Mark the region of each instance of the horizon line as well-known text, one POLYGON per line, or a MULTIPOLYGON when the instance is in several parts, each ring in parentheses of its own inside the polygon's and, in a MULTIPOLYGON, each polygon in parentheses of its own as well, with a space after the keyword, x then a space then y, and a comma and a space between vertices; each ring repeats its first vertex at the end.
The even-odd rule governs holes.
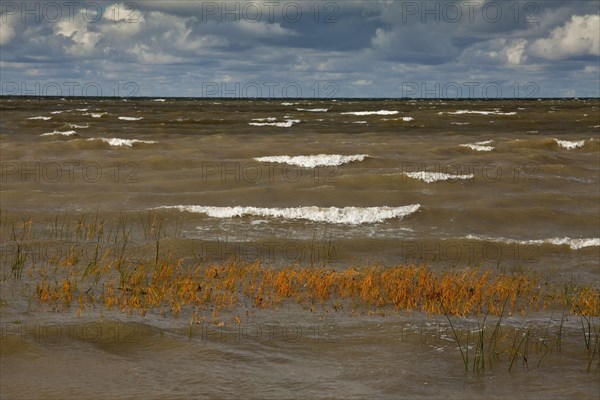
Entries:
POLYGON ((183 99, 206 100, 263 100, 267 101, 276 100, 307 100, 322 101, 345 100, 426 100, 465 101, 471 100, 486 101, 498 101, 507 100, 526 101, 549 100, 577 100, 581 99, 592 100, 596 100, 600 99, 600 95, 595 97, 585 96, 553 97, 535 96, 537 97, 500 97, 496 98, 480 97, 471 97, 467 98, 463 97, 324 97, 322 98, 316 97, 215 97, 173 96, 77 96, 73 95, 69 96, 55 95, 32 95, 0 94, 0 98, 27 98, 50 99, 128 99, 140 100, 149 99, 155 100, 158 99, 183 99))

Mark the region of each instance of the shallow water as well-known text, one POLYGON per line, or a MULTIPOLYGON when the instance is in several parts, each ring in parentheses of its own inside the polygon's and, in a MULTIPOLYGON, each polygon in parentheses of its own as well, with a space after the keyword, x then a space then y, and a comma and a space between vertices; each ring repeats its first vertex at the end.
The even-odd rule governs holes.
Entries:
MULTIPOLYGON (((106 315, 100 322, 97 318, 49 315, 18 316, 23 320, 19 324, 4 315, 4 339, 2 343, 2 395, 7 398, 76 398, 93 394, 92 398, 284 398, 378 398, 534 398, 596 398, 600 390, 596 373, 586 371, 586 354, 577 320, 568 321, 564 327, 561 352, 554 349, 547 354, 541 344, 556 339, 559 321, 555 318, 546 337, 548 318, 540 318, 527 343, 527 364, 520 355, 510 372, 510 345, 515 335, 519 338, 533 322, 524 323, 522 316, 510 319, 503 325, 501 342, 505 347, 494 365, 483 372, 464 372, 460 354, 448 323, 444 319, 416 314, 378 316, 313 313, 293 307, 288 310, 265 311, 248 317, 248 322, 217 327, 208 323, 193 326, 191 333, 185 317, 177 319, 149 315, 145 317, 106 315)), ((467 331, 475 333, 481 318, 453 322, 465 345, 467 331)))
MULTIPOLYGON (((534 271, 553 283, 599 283, 600 235, 600 100, 492 101, 224 100, 192 99, 61 99, 1 98, 0 103, 2 258, 2 398, 79 398, 94 393, 105 398, 365 398, 550 398, 597 398, 600 392, 596 374, 585 372, 586 357, 579 316, 567 321, 562 352, 553 350, 536 366, 544 350, 532 348, 529 363, 518 362, 509 374, 507 352, 490 372, 465 374, 456 341, 433 339, 437 328, 448 334, 447 320, 415 313, 380 316, 306 310, 289 304, 275 311, 251 311, 238 326, 195 325, 189 337, 190 315, 137 317, 98 309, 78 317, 70 309, 54 312, 30 300, 36 283, 25 273, 19 281, 9 277, 16 254, 27 254, 25 272, 49 257, 62 257, 76 247, 83 266, 93 258, 96 243, 74 230, 77 222, 106 221, 102 251, 113 259, 119 254, 122 226, 128 227, 127 259, 142 259, 152 254, 154 242, 147 232, 155 215, 164 219, 160 256, 175 255, 191 265, 199 260, 260 259, 274 266, 293 263, 346 267, 353 264, 426 262, 435 270, 476 265, 503 271, 534 271), (261 335, 235 334, 235 327, 261 335), (33 233, 22 224, 31 218, 33 233)), ((540 327, 549 324, 551 311, 506 321, 507 332, 515 332, 538 318, 540 327)), ((554 315, 550 327, 555 334, 561 320, 554 315)), ((532 338, 544 338, 541 328, 532 338)), ((480 318, 469 321, 475 329, 480 318)))

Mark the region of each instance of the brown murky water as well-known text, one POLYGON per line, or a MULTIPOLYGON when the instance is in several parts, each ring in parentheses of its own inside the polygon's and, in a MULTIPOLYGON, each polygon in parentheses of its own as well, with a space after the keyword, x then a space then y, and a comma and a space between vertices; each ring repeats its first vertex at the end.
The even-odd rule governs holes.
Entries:
MULTIPOLYGON (((560 311, 505 318, 499 360, 482 372, 465 372, 459 349, 447 318, 415 313, 360 314, 287 305, 277 310, 250 311, 238 326, 227 313, 222 326, 190 323, 191 309, 174 318, 157 310, 143 317, 95 308, 79 316, 67 307, 54 311, 34 300, 36 268, 47 260, 76 253, 82 268, 94 258, 98 245, 108 261, 122 256, 131 262, 154 257, 154 242, 147 229, 157 215, 162 221, 160 258, 172 254, 190 265, 200 261, 261 260, 274 266, 293 263, 342 267, 376 262, 388 265, 424 261, 436 270, 477 266, 506 271, 535 271, 554 284, 599 283, 600 237, 600 103, 597 99, 496 101, 219 100, 195 99, 63 99, 1 98, 0 103, 2 294, 1 398, 349 398, 599 398, 598 373, 586 372, 588 359, 581 317, 571 316, 561 324, 560 311), (87 238, 75 227, 105 221, 102 243, 87 238), (12 273, 16 256, 24 258, 23 276, 16 280, 12 273), (527 337, 514 360, 509 349, 527 337), (127 231, 127 251, 121 251, 124 227, 127 231)), ((465 346, 468 337, 472 346, 482 317, 452 319, 465 346)))

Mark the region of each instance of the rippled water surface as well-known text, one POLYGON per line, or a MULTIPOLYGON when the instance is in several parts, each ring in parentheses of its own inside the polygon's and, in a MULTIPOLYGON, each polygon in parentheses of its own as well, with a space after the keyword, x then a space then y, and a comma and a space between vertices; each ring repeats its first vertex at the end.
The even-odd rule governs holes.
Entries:
MULTIPOLYGON (((407 312, 387 315, 311 310, 291 305, 275 310, 250 311, 240 324, 190 326, 190 309, 177 318, 157 311, 143 317, 93 309, 78 318, 73 310, 50 311, 30 300, 36 284, 24 274, 18 281, 9 277, 16 254, 25 254, 28 269, 44 258, 62 256, 75 245, 84 264, 93 256, 95 243, 80 242, 76 221, 106 221, 106 247, 116 254, 120 244, 110 242, 127 226, 127 257, 140 260, 155 250, 146 228, 158 217, 164 221, 160 256, 172 255, 191 265, 200 261, 259 260, 274 266, 295 263, 322 268, 369 264, 427 263, 435 270, 473 266, 509 271, 533 271, 556 283, 600 283, 600 103, 597 99, 496 101, 298 100, 166 99, 2 98, 0 104, 2 259, 2 398, 88 398, 91 391, 105 398, 540 398, 599 398, 598 374, 586 373, 586 355, 579 317, 564 322, 563 350, 545 354, 542 344, 561 327, 561 315, 512 316, 505 321, 505 346, 534 320, 529 361, 519 359, 509 373, 510 355, 504 352, 496 369, 466 374, 448 319, 407 312)), ((482 319, 461 320, 461 333, 476 330, 482 319)))

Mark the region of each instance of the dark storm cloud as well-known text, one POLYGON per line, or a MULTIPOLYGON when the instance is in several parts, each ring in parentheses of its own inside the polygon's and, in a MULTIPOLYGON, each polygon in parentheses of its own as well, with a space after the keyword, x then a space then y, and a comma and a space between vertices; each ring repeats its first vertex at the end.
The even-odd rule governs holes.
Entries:
POLYGON ((349 96, 401 97, 405 95, 435 97, 444 96, 443 86, 459 85, 466 89, 496 84, 503 85, 503 96, 516 95, 506 88, 534 83, 539 88, 534 96, 598 96, 600 43, 599 3, 595 1, 319 1, 194 1, 78 2, 2 2, 0 21, 0 65, 2 72, 2 93, 6 94, 23 85, 29 93, 49 82, 98 83, 108 95, 116 92, 109 87, 134 82, 139 89, 135 95, 165 96, 244 95, 244 87, 261 86, 263 95, 285 95, 284 87, 299 86, 306 97, 349 96), (335 85, 336 90, 323 90, 326 85, 335 85))

